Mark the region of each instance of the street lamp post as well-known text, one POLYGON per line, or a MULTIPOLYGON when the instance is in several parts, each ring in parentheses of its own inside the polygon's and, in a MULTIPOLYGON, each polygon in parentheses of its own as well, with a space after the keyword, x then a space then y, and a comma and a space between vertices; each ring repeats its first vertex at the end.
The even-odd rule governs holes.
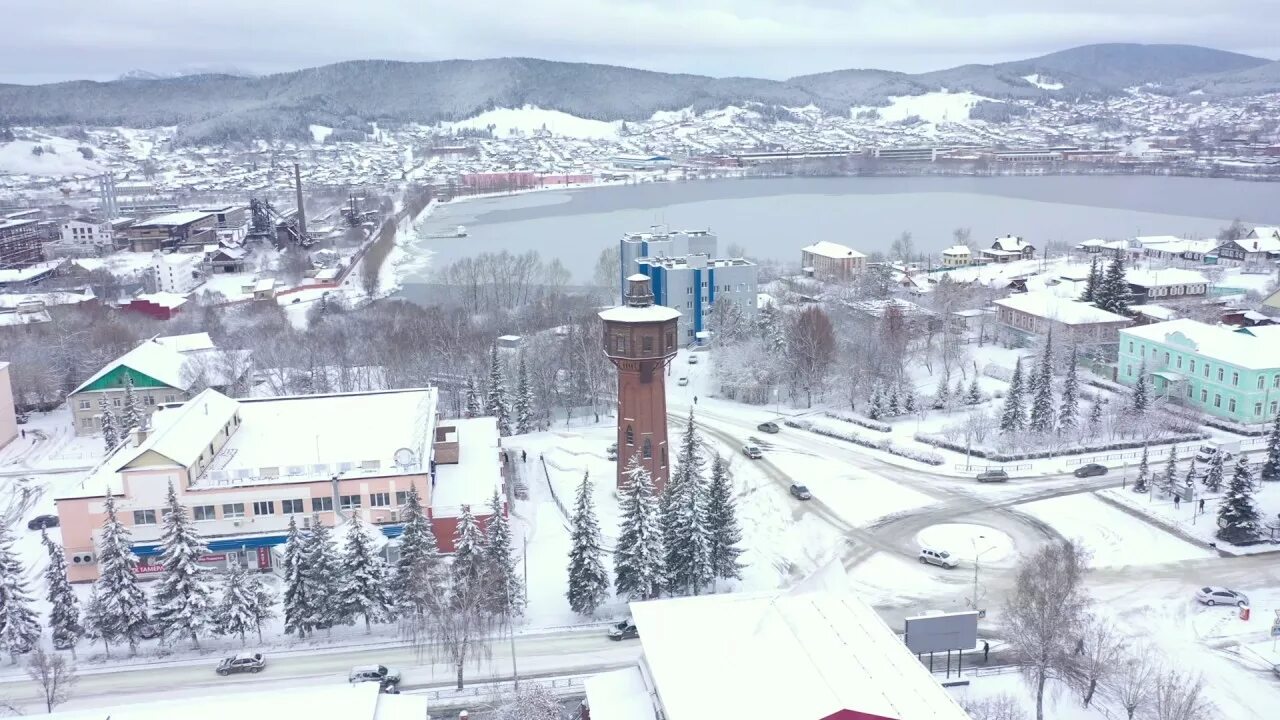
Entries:
POLYGON ((996 549, 995 546, 988 547, 980 552, 977 550, 976 539, 985 539, 985 535, 980 535, 976 538, 971 538, 971 542, 974 552, 974 575, 972 604, 974 610, 978 610, 979 569, 981 556, 992 550, 996 549))

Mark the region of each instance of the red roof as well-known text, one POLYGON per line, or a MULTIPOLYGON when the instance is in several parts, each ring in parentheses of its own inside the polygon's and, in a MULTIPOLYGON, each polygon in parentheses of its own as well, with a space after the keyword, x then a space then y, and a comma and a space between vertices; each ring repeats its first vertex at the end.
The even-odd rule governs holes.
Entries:
POLYGON ((823 718, 820 720, 899 720, 895 718, 887 718, 883 716, 846 709, 844 709, 823 718))

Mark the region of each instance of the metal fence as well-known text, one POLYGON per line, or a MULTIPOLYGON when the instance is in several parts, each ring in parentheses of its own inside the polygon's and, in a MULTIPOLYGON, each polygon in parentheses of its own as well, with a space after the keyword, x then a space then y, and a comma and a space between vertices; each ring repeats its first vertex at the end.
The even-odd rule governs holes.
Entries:
POLYGON ((960 471, 970 471, 981 472, 997 470, 1003 470, 1009 473, 1029 470, 1033 467, 1031 463, 1011 464, 992 464, 984 465, 964 464, 956 463, 954 469, 960 471))

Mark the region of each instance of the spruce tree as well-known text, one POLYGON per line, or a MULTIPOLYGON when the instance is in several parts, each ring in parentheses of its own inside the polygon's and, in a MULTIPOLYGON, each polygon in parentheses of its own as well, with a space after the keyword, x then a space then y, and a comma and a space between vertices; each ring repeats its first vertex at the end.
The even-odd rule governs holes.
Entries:
POLYGON ((465 384, 465 402, 466 406, 465 413, 467 418, 475 418, 483 415, 483 407, 474 377, 469 375, 466 379, 465 384))
POLYGON ((388 594, 386 565, 379 551, 375 548, 367 527, 357 511, 351 513, 347 528, 345 548, 339 562, 338 596, 336 600, 341 618, 352 620, 358 617, 363 619, 367 632, 371 631, 371 623, 387 620, 391 602, 388 594))
POLYGON ((1253 496, 1254 491, 1252 476, 1246 456, 1241 453, 1226 491, 1219 506, 1217 538, 1235 544, 1243 544, 1257 540, 1260 532, 1260 514, 1253 496))
POLYGON ((1277 414, 1267 440, 1267 455, 1260 472, 1260 479, 1264 481, 1273 481, 1280 480, 1280 414, 1277 414))
POLYGON ((916 413, 919 408, 919 401, 916 394, 912 389, 908 388, 902 393, 902 409, 904 414, 909 415, 916 413))
POLYGON ((401 511, 403 529, 400 539, 400 552, 394 569, 390 594, 399 615, 421 618, 428 610, 441 585, 445 568, 431 524, 423 512, 419 494, 415 485, 411 485, 407 493, 406 502, 401 511))
POLYGON ((484 536, 469 505, 463 505, 455 532, 452 571, 458 582, 469 584, 473 586, 481 580, 485 571, 484 553, 485 547, 484 536))
POLYGON ((105 397, 101 397, 99 401, 101 420, 101 427, 104 443, 104 449, 108 453, 114 450, 120 442, 121 438, 116 425, 116 419, 105 397))
POLYGON ((1196 474, 1196 463, 1194 455, 1190 461, 1188 471, 1183 482, 1188 492, 1194 488, 1194 481, 1196 474))
POLYGON ((957 377, 956 383, 952 392, 951 396, 953 404, 956 405, 961 404, 964 400, 966 390, 961 377, 957 377))
POLYGON ((1018 432, 1024 428, 1025 415, 1022 398, 1023 388, 1023 375, 1021 367, 1021 358, 1015 361, 1015 367, 1010 382, 1000 422, 1000 429, 1002 433, 1018 432))
POLYGON ((485 571, 489 574, 490 581, 488 585, 491 595, 489 604, 494 613, 508 617, 522 615, 524 604, 523 582, 517 569, 517 559, 514 552, 509 520, 503 509, 500 496, 495 488, 489 506, 491 517, 486 529, 483 554, 485 571))
POLYGON ((1080 301, 1086 303, 1093 303, 1096 299, 1100 273, 1097 259, 1096 258, 1091 261, 1089 273, 1088 273, 1085 287, 1080 297, 1080 301))
POLYGON ((0 647, 8 653, 15 664, 18 656, 29 652, 38 644, 42 632, 37 614, 31 607, 33 602, 24 577, 25 569, 13 550, 13 540, 6 525, 0 524, 0 647))
POLYGON ((257 600, 255 590, 245 569, 240 563, 234 563, 223 578, 221 595, 213 613, 213 629, 216 634, 224 636, 239 636, 242 647, 246 644, 246 635, 257 627, 255 607, 257 600))
POLYGON ((1070 434, 1078 427, 1079 403, 1079 389, 1077 373, 1077 347, 1073 344, 1070 349, 1066 371, 1066 376, 1063 383, 1061 402, 1058 415, 1059 432, 1070 434))
POLYGON ((1148 447, 1144 445, 1142 451, 1135 481, 1132 487, 1133 492, 1138 493, 1144 493, 1149 490, 1150 472, 1148 458, 1148 447))
POLYGON ((46 532, 42 530, 41 539, 49 558, 49 562, 44 573, 47 599, 50 605, 49 622, 52 637, 53 647, 60 650, 71 650, 74 658, 76 644, 84 632, 80 616, 79 602, 67 576, 67 565, 63 549, 49 538, 46 532))
POLYGON ((277 616, 276 605, 278 598, 275 592, 270 589, 259 574, 252 573, 248 575, 247 580, 253 600, 251 607, 254 621, 254 627, 260 643, 262 640, 262 630, 265 623, 277 616))
POLYGON ((1088 421, 1088 431, 1091 437, 1096 437, 1101 431, 1102 425, 1103 409, 1106 401, 1100 396, 1095 399, 1091 406, 1088 421))
POLYGON ((208 551, 189 517, 186 508, 179 502, 172 482, 170 482, 163 519, 160 561, 164 568, 154 599, 155 609, 154 617, 166 642, 173 642, 179 637, 190 637, 194 647, 199 648, 199 638, 209 624, 213 603, 213 594, 210 584, 209 571, 198 564, 198 559, 208 551))
POLYGON ((732 485, 732 479, 726 462, 718 454, 713 458, 707 501, 707 523, 709 535, 709 561, 712 579, 741 579, 742 565, 737 561, 742 552, 738 546, 743 536, 736 517, 736 506, 732 485))
POLYGON ((891 387, 888 393, 888 401, 886 407, 886 415, 891 418, 900 416, 902 412, 899 393, 899 389, 896 385, 891 387))
POLYGON ((297 526, 295 517, 291 515, 289 522, 284 551, 283 565, 284 583, 283 607, 284 615, 284 629, 287 634, 297 634, 300 639, 308 636, 316 627, 313 621, 316 615, 313 607, 317 601, 315 588, 311 584, 306 565, 306 538, 297 526))
POLYGON ((571 546, 568 569, 568 588, 567 595, 571 609, 579 615, 590 616, 607 600, 609 593, 609 577, 602 560, 603 550, 600 530, 595 514, 589 473, 585 473, 578 488, 575 506, 571 519, 571 546))
POLYGON ((876 383, 871 392, 868 407, 868 417, 874 420, 879 420, 885 416, 886 412, 885 399, 883 391, 880 385, 876 383))
POLYGON ((110 658, 110 644, 119 638, 114 632, 114 628, 112 624, 104 614, 105 607, 96 585, 90 589, 90 597, 86 605, 83 618, 84 636, 92 642, 98 640, 103 642, 105 655, 110 658))
POLYGON ((666 547, 666 568, 668 576, 668 585, 673 591, 680 590, 696 594, 712 580, 709 558, 710 539, 707 524, 707 491, 703 473, 704 463, 691 412, 685 431, 682 435, 674 481, 669 484, 667 490, 669 497, 665 504, 668 517, 664 519, 664 543, 666 547))
POLYGON ((510 406, 503 376, 499 355, 496 344, 491 346, 487 401, 485 411, 487 415, 496 418, 500 435, 505 437, 511 435, 510 406))
POLYGON ((1150 404, 1150 396, 1146 369, 1145 358, 1140 363, 1137 380, 1134 385, 1131 397, 1131 408, 1137 417, 1142 417, 1146 412, 1150 404))
POLYGON ((135 654, 144 627, 149 624, 146 596, 139 586, 134 571, 138 559, 133 552, 130 533, 118 519, 113 494, 108 490, 104 503, 105 518, 99 540, 98 552, 100 573, 95 585, 102 605, 97 612, 99 637, 112 640, 123 639, 129 644, 131 656, 135 654))
POLYGON ((975 374, 970 384, 967 392, 966 401, 967 405, 978 405, 982 403, 984 399, 979 385, 977 375, 975 374))
POLYGON ((1042 433, 1052 430, 1054 425, 1052 374, 1053 359, 1052 338, 1052 330, 1046 336, 1045 346, 1038 372, 1038 379, 1032 400, 1029 425, 1031 430, 1042 433))
POLYGON ((1177 474, 1177 450, 1176 445, 1170 445, 1162 480, 1163 489, 1167 492, 1172 493, 1176 492, 1177 474))
POLYGON ((1101 309, 1117 314, 1125 314, 1128 310, 1130 302, 1130 291, 1125 276, 1124 263, 1121 255, 1117 255, 1112 260, 1095 295, 1095 305, 1101 309))
POLYGON ((950 402, 950 390, 948 380, 945 375, 940 375, 938 384, 934 394, 933 407, 935 409, 942 410, 946 409, 950 402))
POLYGON ((619 533, 614 554, 615 585, 618 595, 635 600, 647 600, 657 598, 663 587, 665 553, 663 547, 658 505, 650 474, 641 463, 638 454, 632 454, 624 470, 627 481, 619 500, 620 512, 619 533))
POLYGON ((1221 489, 1225 474, 1225 453, 1218 451, 1214 456, 1211 461, 1203 481, 1204 488, 1211 492, 1217 492, 1221 489))
POLYGON ((142 423, 141 411, 137 403, 137 397, 134 391, 134 384, 131 373, 127 372, 124 375, 124 388, 123 411, 121 419, 122 423, 121 431, 126 435, 135 428, 141 427, 142 423))
POLYGON ((353 618, 346 614, 339 595, 340 579, 338 575, 340 563, 338 554, 333 542, 330 529, 323 525, 317 512, 313 517, 312 527, 305 536, 303 568, 307 583, 310 587, 310 627, 328 630, 337 624, 349 624, 353 618))
POLYGON ((535 431, 533 412, 533 394, 528 371, 525 352, 522 350, 519 355, 517 369, 517 388, 514 409, 517 434, 525 434, 535 431))

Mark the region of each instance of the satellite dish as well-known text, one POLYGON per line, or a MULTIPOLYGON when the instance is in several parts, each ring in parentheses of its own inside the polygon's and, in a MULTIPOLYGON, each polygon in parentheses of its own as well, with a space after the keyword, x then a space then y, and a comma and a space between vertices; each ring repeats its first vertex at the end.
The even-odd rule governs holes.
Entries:
POLYGON ((396 464, 402 468, 407 468, 417 464, 417 460, 416 455, 412 449, 406 447, 396 450, 393 457, 396 464))

